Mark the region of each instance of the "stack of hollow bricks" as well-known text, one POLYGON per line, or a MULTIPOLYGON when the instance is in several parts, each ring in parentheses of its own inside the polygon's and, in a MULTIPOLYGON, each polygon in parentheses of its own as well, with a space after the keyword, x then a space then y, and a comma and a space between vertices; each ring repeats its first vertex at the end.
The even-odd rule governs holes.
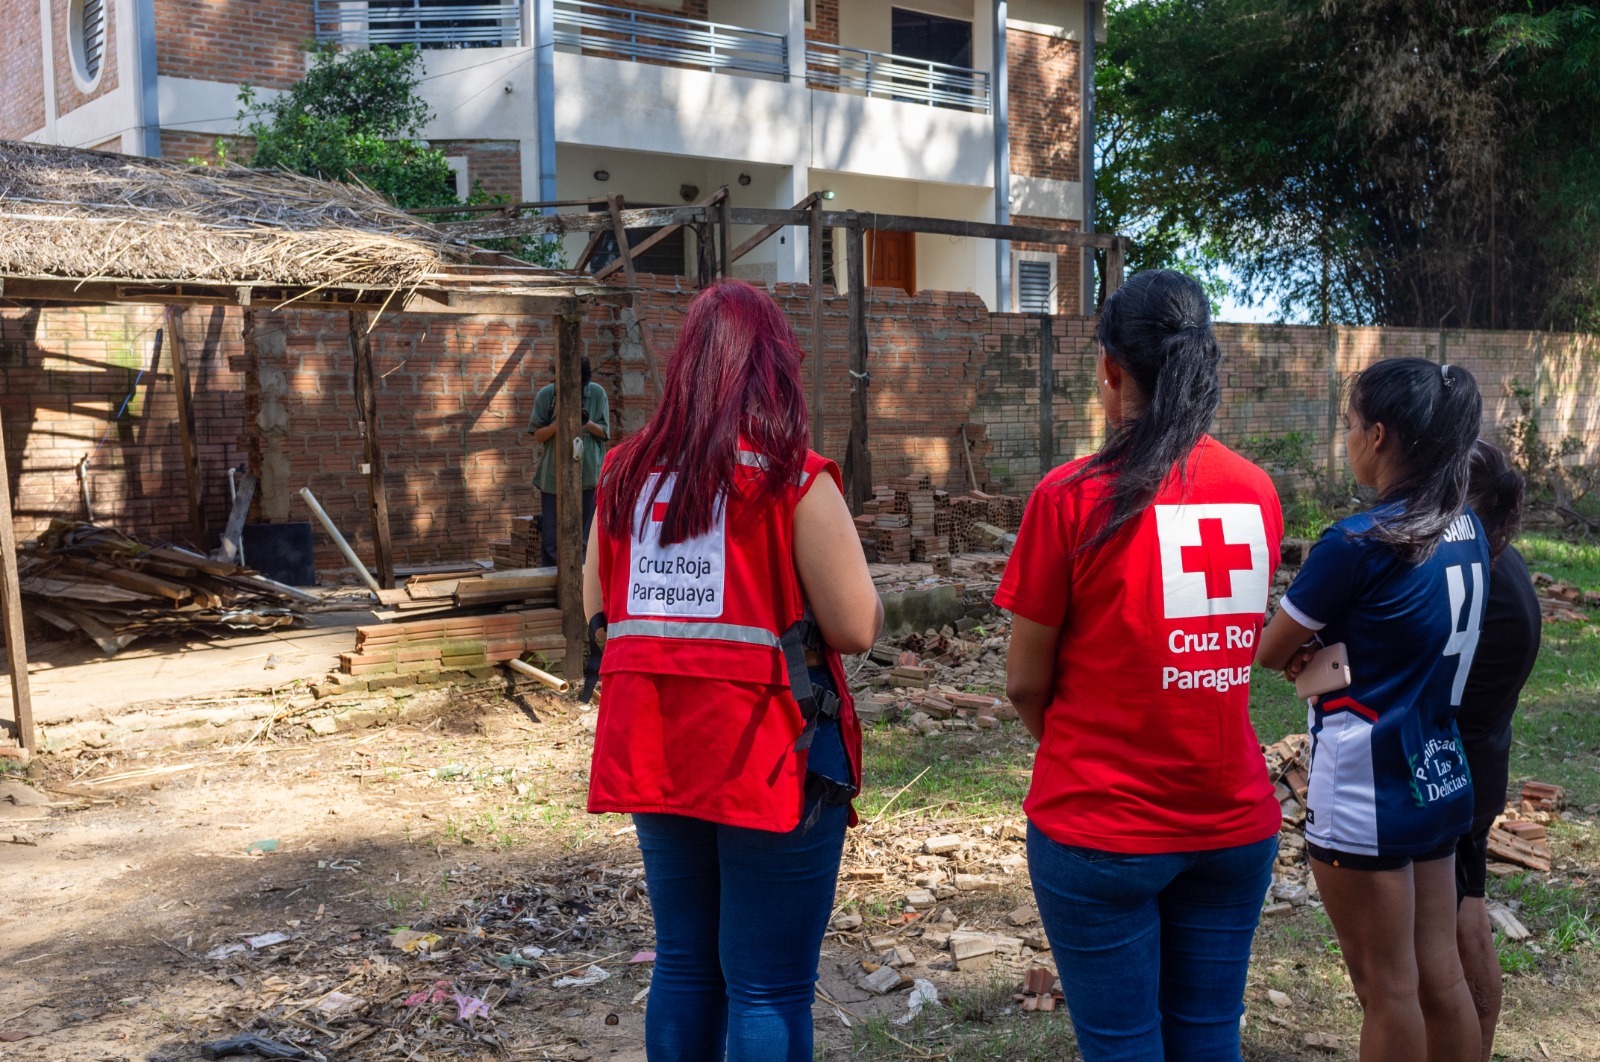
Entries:
POLYGON ((564 658, 565 643, 561 631, 561 612, 557 609, 537 609, 482 616, 451 616, 407 622, 358 627, 355 652, 340 654, 341 672, 374 681, 389 675, 410 675, 481 668, 521 657, 524 653, 537 652, 551 662, 564 658))

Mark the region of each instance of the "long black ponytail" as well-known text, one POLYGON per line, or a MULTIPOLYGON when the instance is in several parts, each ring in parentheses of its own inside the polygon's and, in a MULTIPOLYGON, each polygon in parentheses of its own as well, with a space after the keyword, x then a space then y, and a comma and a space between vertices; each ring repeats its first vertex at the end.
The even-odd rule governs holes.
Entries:
POLYGON ((1501 449, 1480 438, 1472 447, 1469 463, 1468 501, 1482 523, 1488 536, 1492 556, 1498 556, 1517 536, 1521 529, 1525 482, 1524 477, 1512 467, 1501 449))
POLYGON ((1211 329, 1208 299, 1199 283, 1185 274, 1170 270, 1150 270, 1134 275, 1105 300, 1095 336, 1104 352, 1130 375, 1147 401, 1142 411, 1116 428, 1101 447, 1069 481, 1107 474, 1112 482, 1097 512, 1099 528, 1081 549, 1096 547, 1116 535, 1122 526, 1145 509, 1176 466, 1181 476, 1183 461, 1209 427, 1220 400, 1218 369, 1221 352, 1211 329))
POLYGON ((1418 358, 1398 358, 1379 361, 1356 376, 1350 405, 1365 424, 1382 424, 1397 442, 1402 474, 1383 500, 1402 504, 1381 518, 1363 535, 1393 546, 1404 560, 1417 564, 1430 558, 1447 528, 1459 517, 1467 503, 1470 456, 1481 427, 1482 399, 1475 378, 1467 370, 1418 358))

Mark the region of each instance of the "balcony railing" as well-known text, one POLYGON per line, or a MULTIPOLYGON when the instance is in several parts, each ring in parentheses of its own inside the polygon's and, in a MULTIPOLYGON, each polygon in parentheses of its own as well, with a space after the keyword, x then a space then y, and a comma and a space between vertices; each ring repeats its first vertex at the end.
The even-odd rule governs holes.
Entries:
POLYGON ((413 44, 425 49, 454 48, 511 47, 521 44, 521 0, 497 3, 480 0, 315 0, 316 40, 350 46, 413 44))
POLYGON ((555 0, 555 45, 575 49, 585 54, 632 61, 765 76, 788 80, 788 40, 784 34, 694 19, 615 7, 586 0, 555 0))
POLYGON ((991 100, 989 74, 984 71, 822 42, 812 41, 807 44, 807 80, 811 86, 988 114, 991 100))

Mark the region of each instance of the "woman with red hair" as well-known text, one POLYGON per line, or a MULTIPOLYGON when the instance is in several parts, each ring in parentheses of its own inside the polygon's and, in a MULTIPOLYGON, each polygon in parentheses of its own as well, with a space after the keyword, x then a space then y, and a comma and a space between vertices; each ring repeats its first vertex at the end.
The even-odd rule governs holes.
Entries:
POLYGON ((868 650, 882 627, 882 612, 842 493, 837 465, 809 450, 798 343, 776 302, 749 284, 723 280, 692 303, 667 369, 662 399, 647 426, 613 450, 602 471, 586 564, 584 601, 591 628, 607 630, 588 808, 592 811, 633 814, 657 931, 657 958, 646 1015, 646 1048, 650 1061, 799 1062, 813 1058, 811 1012, 820 946, 830 914, 851 799, 860 785, 860 734, 839 656, 868 650))

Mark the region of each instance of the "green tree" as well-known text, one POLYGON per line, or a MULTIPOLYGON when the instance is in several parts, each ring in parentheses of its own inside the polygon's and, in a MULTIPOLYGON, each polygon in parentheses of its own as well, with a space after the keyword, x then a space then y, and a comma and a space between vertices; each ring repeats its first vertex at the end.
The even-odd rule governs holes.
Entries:
POLYGON ((1110 7, 1109 37, 1096 72, 1100 116, 1098 206, 1103 223, 1136 237, 1135 267, 1169 264, 1230 280, 1244 300, 1272 298, 1299 319, 1429 326, 1547 327, 1596 299, 1572 276, 1594 277, 1600 222, 1592 221, 1595 137, 1600 117, 1592 86, 1575 99, 1570 92, 1571 68, 1592 31, 1594 3, 1531 3, 1512 17, 1499 0, 1121 0, 1110 7))
POLYGON ((249 84, 240 86, 240 122, 245 135, 255 142, 249 165, 258 168, 275 168, 340 181, 360 181, 403 209, 455 205, 453 174, 442 152, 419 141, 420 131, 432 114, 416 91, 421 79, 421 55, 409 46, 400 49, 376 48, 341 52, 328 48, 318 49, 305 78, 271 99, 262 100, 249 84))
MULTIPOLYGON (((404 210, 458 205, 454 175, 443 152, 420 140, 421 131, 433 115, 417 91, 422 77, 422 57, 412 45, 399 48, 380 47, 340 52, 330 47, 318 49, 305 78, 269 100, 262 100, 248 83, 239 87, 240 125, 254 146, 248 164, 256 168, 275 168, 332 180, 361 182, 404 210)), ((544 267, 561 268, 562 246, 555 239, 521 238, 481 242, 485 248, 502 251, 544 267)), ((504 195, 489 196, 476 184, 467 204, 509 202, 504 195)), ((474 215, 438 216, 439 220, 466 219, 474 215)))

